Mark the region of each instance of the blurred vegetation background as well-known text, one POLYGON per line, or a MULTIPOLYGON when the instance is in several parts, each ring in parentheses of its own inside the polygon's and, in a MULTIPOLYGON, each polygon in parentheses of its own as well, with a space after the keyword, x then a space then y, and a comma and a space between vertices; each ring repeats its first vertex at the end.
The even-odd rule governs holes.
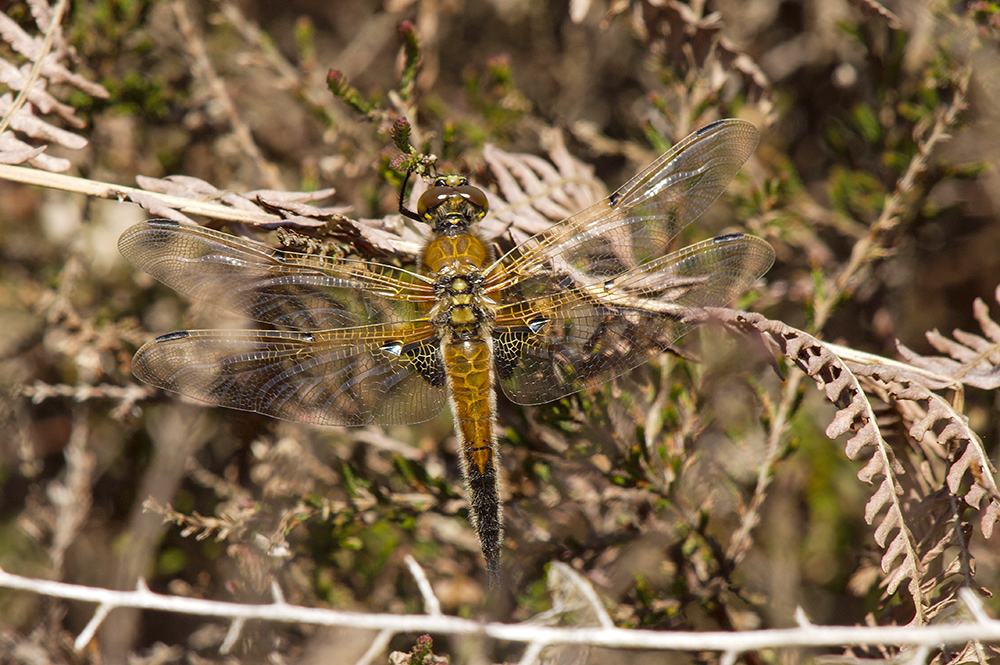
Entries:
MULTIPOLYGON (((790 419, 777 447, 768 448, 770 419, 786 388, 767 355, 730 334, 708 328, 681 341, 681 349, 606 385, 536 409, 500 402, 507 527, 503 587, 489 592, 479 547, 469 526, 449 414, 421 426, 356 429, 310 427, 202 405, 137 385, 128 368, 133 351, 156 333, 221 325, 218 310, 186 300, 127 265, 116 252, 117 236, 147 214, 135 205, 0 181, 0 376, 3 443, 0 567, 10 572, 102 587, 133 588, 139 575, 161 593, 265 603, 276 579, 290 602, 363 611, 420 612, 422 602, 402 559, 410 553, 424 566, 446 613, 498 621, 524 620, 551 607, 545 565, 564 561, 595 585, 618 625, 681 631, 793 626, 797 606, 816 624, 907 623, 917 614, 906 584, 887 595, 865 506, 874 489, 856 478, 863 465, 823 433, 835 410, 807 381, 790 391, 790 419)), ((386 131, 394 118, 408 117, 417 148, 490 187, 483 146, 548 157, 558 136, 610 192, 692 130, 723 117, 743 117, 762 129, 762 144, 720 201, 684 233, 685 243, 733 230, 752 231, 775 246, 778 262, 743 306, 854 349, 896 357, 895 339, 921 353, 932 353, 925 331, 979 330, 972 302, 981 297, 996 317, 1000 264, 1000 11, 994 3, 819 0, 544 2, 517 0, 206 2, 98 1, 73 3, 63 25, 73 71, 105 86, 108 99, 64 89, 90 143, 80 150, 49 146, 78 176, 132 187, 137 176, 187 175, 227 191, 336 189, 328 201, 353 219, 381 219, 394 232, 400 177, 388 167, 396 151, 386 131), (342 98, 355 89, 367 116, 329 91, 329 69, 342 98), (854 270, 844 272, 862 239, 875 247, 854 270)), ((192 617, 115 612, 84 655, 68 649, 94 609, 24 594, 0 593, 0 645, 14 655, 31 646, 47 662, 213 662, 218 661, 355 662, 372 638, 364 633, 261 624, 245 632, 231 657, 218 655, 227 626, 192 617)), ((998 459, 996 392, 968 390, 964 410, 992 459, 998 459)), ((998 589, 1000 552, 972 519, 967 545, 953 549, 976 560, 974 584, 998 589)), ((515 661, 520 647, 438 638, 434 650, 459 662, 515 661)), ((701 662, 712 656, 591 651, 549 653, 551 662, 701 662)), ((931 621, 956 588, 944 556, 926 575, 931 621)), ((365 255, 331 225, 309 231, 341 252, 365 255)), ((745 655, 746 662, 799 662, 805 654, 789 650, 745 655)), ((24 3, 8 2, 4 11, 30 33, 39 34, 24 3)), ((941 484, 923 486, 921 497, 947 498, 941 484)), ((399 636, 391 647, 409 652, 415 636, 399 636)), ((902 435, 898 455, 917 455, 902 435)))

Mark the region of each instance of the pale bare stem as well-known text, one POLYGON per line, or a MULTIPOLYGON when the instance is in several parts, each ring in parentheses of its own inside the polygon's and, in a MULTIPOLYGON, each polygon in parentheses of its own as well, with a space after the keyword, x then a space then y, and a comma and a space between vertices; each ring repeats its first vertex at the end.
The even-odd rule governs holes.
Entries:
POLYGON ((424 600, 425 611, 432 616, 441 616, 441 611, 440 604, 423 569, 412 555, 407 554, 405 558, 406 563, 417 584, 419 590, 424 600))
POLYGON ((958 593, 959 598, 977 622, 984 623, 989 623, 991 620, 985 612, 984 606, 981 598, 971 589, 967 587, 963 587, 958 593))
POLYGON ((539 662, 539 658, 542 650, 547 646, 543 643, 532 642, 528 644, 520 660, 518 661, 518 665, 534 665, 539 662))
POLYGON ((251 224, 273 223, 282 221, 282 217, 257 210, 243 210, 218 203, 158 193, 136 188, 122 186, 19 166, 0 164, 0 179, 28 184, 51 189, 84 194, 92 197, 129 202, 134 197, 151 197, 183 212, 202 215, 225 221, 245 222, 251 224))
POLYGON ((270 586, 274 603, 277 605, 281 605, 286 603, 283 592, 281 590, 280 586, 276 580, 272 580, 270 586))
MULTIPOLYGON (((871 645, 924 646, 935 649, 945 644, 963 645, 974 640, 1000 644, 1000 621, 993 619, 939 624, 900 626, 813 626, 737 632, 695 632, 632 630, 597 626, 575 627, 554 627, 525 623, 516 624, 486 623, 445 615, 368 614, 274 603, 258 605, 224 602, 158 594, 141 587, 134 591, 118 591, 16 576, 0 570, 0 588, 18 589, 48 596, 98 604, 109 609, 128 607, 199 616, 324 626, 336 626, 403 633, 434 633, 454 635, 481 635, 498 641, 541 645, 574 644, 610 648, 634 648, 678 651, 739 652, 775 648, 871 645)), ((78 648, 85 647, 87 635, 81 634, 77 641, 78 648)))
POLYGON ((551 563, 548 579, 549 593, 553 600, 553 609, 576 613, 579 617, 577 625, 593 625, 609 628, 615 627, 613 621, 588 580, 570 566, 559 561, 551 563))
POLYGON ((725 651, 719 661, 719 665, 734 665, 738 656, 739 656, 739 652, 735 651, 725 651))
POLYGON ((868 235, 855 244, 850 259, 833 283, 823 294, 818 294, 813 329, 818 331, 822 329, 840 298, 848 289, 857 273, 879 255, 880 243, 887 239, 887 233, 898 225, 904 195, 912 190, 917 177, 925 168, 930 155, 939 142, 950 138, 948 131, 964 108, 971 69, 967 68, 958 79, 954 98, 948 108, 939 114, 927 137, 918 144, 918 152, 910 162, 906 171, 898 181, 893 192, 888 198, 879 217, 870 229, 868 235))
POLYGON ((357 661, 356 665, 369 665, 374 662, 376 658, 386 650, 391 639, 396 632, 389 629, 383 629, 377 634, 369 647, 363 655, 357 661))
POLYGON ((190 479, 211 490, 218 498, 226 500, 245 500, 253 497, 249 491, 226 478, 213 473, 200 464, 196 458, 190 457, 185 462, 185 472, 190 479))
POLYGON ((171 6, 177 19, 178 25, 189 54, 193 61, 195 74, 203 79, 208 85, 214 97, 220 102, 239 145, 248 158, 256 165, 267 187, 278 190, 285 189, 281 182, 280 174, 277 168, 266 160, 253 138, 251 132, 240 116, 226 88, 225 84, 218 75, 208 55, 207 50, 200 34, 196 29, 188 14, 184 0, 176 0, 171 6))
POLYGON ((805 374, 797 368, 793 368, 783 388, 781 400, 768 430, 766 455, 759 466, 754 494, 741 520, 740 526, 731 538, 726 557, 735 564, 741 562, 753 543, 752 532, 759 523, 760 511, 767 496, 767 489, 773 479, 773 468, 783 449, 784 436, 799 390, 801 382, 805 374))
POLYGON ((247 19, 239 8, 230 1, 218 2, 221 15, 233 25, 246 42, 253 45, 264 56, 271 67, 283 80, 286 85, 297 86, 301 85, 299 71, 283 57, 281 53, 271 46, 269 40, 263 37, 260 28, 247 19))
MULTIPOLYGON (((21 475, 27 478, 34 478, 42 471, 42 461, 31 437, 25 405, 23 400, 13 398, 17 392, 8 389, 3 393, 5 397, 11 397, 0 402, 0 416, 6 420, 11 428, 11 449, 16 451, 17 466, 21 475), (3 413, 4 408, 7 412, 3 413)), ((14 460, 10 459, 6 462, 12 465, 14 460)))
POLYGON ((246 621, 244 618, 236 618, 230 625, 230 627, 221 645, 219 650, 221 654, 225 655, 230 653, 237 640, 241 634, 246 621))
POLYGON ((93 638, 95 633, 111 610, 115 609, 114 605, 103 603, 99 605, 92 618, 78 636, 74 642, 74 648, 79 651, 86 647, 93 638))
POLYGON ((18 93, 8 112, 0 121, 0 134, 4 133, 8 128, 11 121, 27 100, 29 94, 35 83, 39 78, 46 59, 51 50, 55 36, 60 29, 62 17, 68 4, 68 0, 59 0, 54 8, 48 28, 45 35, 39 56, 34 61, 26 82, 18 93))
MULTIPOLYGON (((662 421, 664 410, 669 400, 669 390, 658 390, 656 394, 654 400, 646 411, 646 416, 644 430, 645 444, 650 460, 650 471, 658 480, 661 487, 666 488, 673 480, 675 475, 672 468, 663 463, 661 456, 656 451, 656 441, 663 429, 662 421)), ((660 366, 661 385, 668 385, 669 368, 667 363, 661 361, 660 366)), ((668 449, 670 455, 675 451, 668 449)))

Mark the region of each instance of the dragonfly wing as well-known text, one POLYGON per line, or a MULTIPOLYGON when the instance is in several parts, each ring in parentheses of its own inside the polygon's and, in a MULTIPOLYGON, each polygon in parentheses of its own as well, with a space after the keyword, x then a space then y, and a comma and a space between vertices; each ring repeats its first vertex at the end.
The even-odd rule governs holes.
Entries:
POLYGON ((562 221, 510 251, 493 266, 486 276, 486 288, 501 291, 523 278, 529 278, 543 272, 564 284, 581 279, 603 280, 626 272, 664 255, 670 242, 680 230, 699 216, 716 200, 754 150, 760 134, 752 124, 741 120, 729 119, 709 124, 685 139, 607 198, 562 221))
POLYGON ((400 323, 418 318, 434 297, 432 284, 421 276, 390 266, 370 262, 288 252, 209 229, 168 220, 150 220, 128 228, 119 241, 120 252, 134 265, 170 287, 195 299, 215 304, 254 320, 286 327, 314 330, 378 323, 400 323))
POLYGON ((438 341, 431 324, 425 321, 405 331, 378 326, 312 332, 288 331, 191 331, 171 333, 152 340, 139 349, 133 361, 132 372, 142 381, 213 404, 264 414, 275 418, 326 425, 408 424, 426 421, 441 412, 445 405, 444 374, 440 358, 438 341))
POLYGON ((750 235, 734 234, 708 240, 650 262, 638 268, 600 281, 581 281, 561 285, 542 276, 521 281, 518 294, 508 290, 509 301, 499 307, 493 332, 499 383, 513 402, 529 405, 547 402, 611 379, 649 360, 693 327, 684 315, 692 308, 722 306, 733 300, 769 269, 775 256, 768 242, 750 235))

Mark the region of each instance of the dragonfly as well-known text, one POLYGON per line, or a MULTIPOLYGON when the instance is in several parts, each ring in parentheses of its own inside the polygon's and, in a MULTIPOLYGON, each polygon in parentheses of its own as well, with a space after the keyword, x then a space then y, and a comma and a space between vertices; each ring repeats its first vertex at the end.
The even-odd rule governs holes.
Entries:
POLYGON ((255 330, 201 330, 170 332, 145 343, 134 355, 131 371, 142 381, 204 402, 292 421, 337 426, 417 424, 451 407, 470 514, 485 559, 490 586, 499 582, 503 521, 498 450, 497 389, 518 405, 535 405, 553 401, 612 379, 650 360, 695 326, 686 311, 729 304, 771 268, 775 252, 764 239, 741 233, 724 235, 670 252, 671 241, 718 198, 757 146, 759 131, 749 122, 727 118, 702 127, 608 196, 499 256, 476 228, 489 209, 486 193, 458 174, 437 176, 411 211, 400 202, 400 213, 429 227, 428 239, 413 270, 374 261, 291 252, 191 224, 156 218, 130 227, 120 238, 119 251, 136 267, 188 297, 217 305, 269 327, 255 330))

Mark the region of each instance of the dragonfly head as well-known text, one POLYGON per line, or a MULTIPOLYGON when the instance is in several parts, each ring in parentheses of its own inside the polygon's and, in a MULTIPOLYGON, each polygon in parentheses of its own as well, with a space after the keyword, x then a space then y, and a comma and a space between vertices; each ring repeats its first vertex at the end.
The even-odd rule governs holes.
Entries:
POLYGON ((468 226, 484 217, 488 210, 488 201, 482 189, 469 185, 467 177, 454 175, 437 176, 432 186, 420 196, 417 206, 417 214, 421 220, 433 227, 436 232, 445 234, 464 232, 468 226))

